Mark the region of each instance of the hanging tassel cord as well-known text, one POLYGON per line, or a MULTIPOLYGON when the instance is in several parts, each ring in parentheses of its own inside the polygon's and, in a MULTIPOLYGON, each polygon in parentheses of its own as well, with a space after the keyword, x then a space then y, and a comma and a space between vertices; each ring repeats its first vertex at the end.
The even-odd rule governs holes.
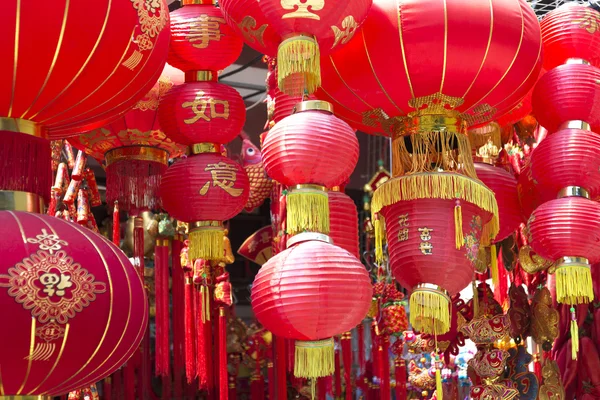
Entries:
POLYGON ((194 289, 192 279, 191 277, 186 277, 185 290, 185 314, 184 318, 185 322, 185 367, 187 382, 190 386, 196 377, 195 343, 194 337, 195 335, 194 300, 194 289))
POLYGON ((389 337, 386 335, 382 335, 380 338, 380 390, 382 399, 387 399, 391 398, 390 374, 389 359, 389 337))
MULTIPOLYGON (((344 371, 345 393, 346 400, 352 400, 352 393, 353 391, 351 379, 352 369, 352 335, 350 331, 345 333, 341 337, 341 342, 343 361, 344 371)), ((342 394, 340 393, 338 396, 342 394)))
POLYGON ((275 350, 274 348, 275 357, 274 357, 276 372, 276 383, 277 399, 285 399, 287 395, 287 381, 286 375, 287 375, 286 340, 285 338, 275 336, 273 339, 275 350))
POLYGON ((334 398, 338 399, 341 395, 342 391, 341 372, 341 367, 340 352, 336 347, 335 354, 335 362, 334 385, 334 398))
POLYGON ((212 351, 212 346, 207 340, 207 333, 210 326, 210 322, 206 317, 206 303, 207 299, 205 293, 209 289, 203 285, 201 285, 196 291, 197 296, 196 317, 196 373, 200 390, 208 390, 209 386, 208 379, 208 372, 209 366, 207 362, 207 352, 212 351))
POLYGON ((570 330, 571 338, 571 344, 572 348, 571 350, 572 356, 572 360, 578 360, 579 344, 579 332, 577 318, 575 306, 571 306, 570 310, 571 316, 570 330))
POLYGON ((228 400, 228 384, 227 361, 227 335, 226 312, 224 307, 219 307, 219 335, 218 339, 219 347, 219 400, 228 400))
POLYGON ((169 289, 168 240, 164 239, 157 239, 155 250, 155 288, 156 310, 156 329, 155 352, 155 368, 157 376, 170 376, 170 357, 169 326, 169 303, 170 305, 169 289))
POLYGON ((185 339, 185 302, 184 298, 185 286, 185 279, 183 270, 181 266, 180 255, 183 244, 181 235, 176 235, 172 243, 172 253, 171 258, 172 272, 172 312, 173 316, 172 320, 173 326, 173 362, 174 384, 174 393, 176 399, 183 399, 183 381, 185 373, 184 347, 185 339))

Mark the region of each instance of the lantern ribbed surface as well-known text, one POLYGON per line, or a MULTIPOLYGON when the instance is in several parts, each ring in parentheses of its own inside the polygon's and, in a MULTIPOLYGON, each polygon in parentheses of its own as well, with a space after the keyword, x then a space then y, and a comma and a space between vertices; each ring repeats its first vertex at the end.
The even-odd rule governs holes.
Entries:
POLYGON ((533 94, 533 111, 539 123, 551 133, 557 131, 562 123, 572 120, 578 120, 587 122, 593 127, 600 127, 600 88, 597 82, 600 80, 600 69, 591 65, 567 64, 556 67, 544 74, 535 87, 533 94))
POLYGON ((571 3, 562 6, 546 14, 540 23, 544 48, 544 69, 549 70, 565 63, 568 59, 575 58, 583 59, 600 68, 600 35, 598 35, 600 13, 592 8, 581 4, 571 3))
POLYGON ((319 241, 308 241, 296 245, 278 254, 265 263, 256 276, 252 289, 252 307, 257 318, 262 325, 276 336, 299 340, 321 340, 351 330, 365 317, 370 306, 372 295, 371 283, 367 272, 363 265, 351 254, 337 246, 319 241))
POLYGON ((20 212, 0 211, 0 235, 2 239, 2 255, 0 263, 0 315, 7 325, 0 332, 0 341, 6 344, 0 353, 1 386, 2 395, 60 395, 95 383, 117 370, 137 351, 146 330, 148 321, 148 304, 143 283, 138 273, 122 251, 102 236, 80 226, 54 217, 20 212))
POLYGON ((352 199, 343 192, 335 191, 328 191, 329 204, 330 226, 330 231, 329 235, 334 244, 346 250, 358 258, 359 254, 358 214, 356 205, 352 199))

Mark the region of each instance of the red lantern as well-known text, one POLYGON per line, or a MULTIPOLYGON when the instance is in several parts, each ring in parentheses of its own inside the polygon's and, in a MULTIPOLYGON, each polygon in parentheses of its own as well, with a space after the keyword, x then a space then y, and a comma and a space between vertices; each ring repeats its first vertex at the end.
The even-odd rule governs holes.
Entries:
POLYGON ((600 91, 597 83, 600 78, 600 69, 591 65, 579 64, 566 64, 548 71, 538 82, 533 93, 533 109, 538 122, 551 133, 557 131, 566 121, 583 121, 593 127, 600 127, 600 91))
POLYGON ((513 125, 530 115, 532 111, 532 102, 533 90, 531 90, 519 103, 508 112, 501 116, 496 119, 496 121, 500 127, 504 127, 508 125, 513 125))
POLYGON ((0 232, 3 252, 0 264, 0 314, 8 327, 0 331, 1 343, 11 343, 0 352, 1 379, 0 394, 10 396, 43 395, 60 395, 79 388, 88 386, 109 375, 126 362, 139 347, 148 323, 148 306, 143 283, 138 274, 122 251, 100 235, 79 226, 57 218, 20 212, 2 211, 0 215, 0 232))
POLYGON ((243 41, 226 22, 220 8, 215 7, 215 0, 182 0, 183 7, 171 13, 171 37, 168 63, 185 72, 198 71, 211 71, 216 73, 234 63, 241 53, 243 46, 243 41))
POLYGON ((366 316, 371 303, 372 291, 369 275, 363 265, 350 253, 330 243, 328 236, 312 233, 305 233, 296 236, 288 241, 288 249, 276 255, 264 264, 256 276, 252 290, 252 306, 257 318, 262 325, 276 336, 296 340, 295 376, 309 378, 331 375, 334 369, 334 353, 332 336, 351 330, 366 316))
POLYGON ((325 189, 340 185, 349 178, 357 163, 359 151, 358 142, 354 130, 344 122, 333 115, 331 104, 320 101, 306 101, 297 106, 296 113, 285 118, 268 133, 263 144, 263 160, 266 171, 276 181, 289 187, 290 191, 287 196, 287 231, 291 234, 301 232, 307 229, 329 234, 329 209, 325 189))
POLYGON ((576 58, 585 60, 600 68, 600 38, 597 34, 599 27, 600 13, 590 7, 574 3, 570 3, 557 8, 545 15, 540 24, 544 46, 544 67, 547 71, 567 62, 567 60, 576 58))
POLYGON ((276 56, 272 52, 272 41, 279 35, 277 56, 279 68, 279 86, 282 91, 291 95, 302 95, 305 91, 311 94, 320 86, 320 54, 326 55, 345 45, 353 37, 364 20, 372 4, 372 0, 264 0, 260 2, 226 0, 219 3, 232 22, 232 26, 237 26, 251 46, 258 42, 259 48, 264 49, 269 56, 276 56), (267 41, 263 38, 267 30, 267 41))
POLYGON ((179 160, 168 169, 161 180, 160 192, 164 209, 175 219, 192 224, 190 228, 190 259, 200 259, 221 260, 224 255, 223 239, 224 235, 223 221, 230 219, 242 211, 249 197, 249 184, 247 174, 240 165, 216 152, 217 148, 211 151, 199 154, 179 160))
POLYGON ((360 258, 359 251, 358 215, 356 205, 352 199, 337 188, 328 191, 330 224, 330 231, 329 235, 335 245, 340 247, 346 250, 358 258, 360 258))
POLYGON ((555 198, 549 191, 540 190, 540 187, 534 179, 531 170, 531 164, 530 160, 527 160, 517 180, 517 191, 521 208, 522 215, 525 220, 529 218, 532 212, 540 205, 555 198))
POLYGON ((514 1, 494 0, 489 2, 454 0, 439 1, 429 0, 374 0, 372 8, 359 34, 345 47, 322 61, 323 85, 318 97, 333 103, 339 116, 361 130, 390 134, 403 125, 398 119, 407 115, 440 114, 450 113, 472 126, 482 124, 510 110, 531 89, 538 77, 541 66, 542 47, 539 24, 531 7, 525 0, 514 1))
POLYGON ((118 200, 120 210, 130 211, 142 209, 155 209, 158 205, 158 191, 161 176, 167 168, 168 159, 178 157, 185 152, 184 147, 178 145, 164 135, 158 123, 157 112, 160 100, 173 86, 183 83, 183 72, 167 65, 161 77, 143 99, 139 101, 133 109, 118 120, 103 128, 92 131, 70 140, 72 144, 98 160, 106 160, 107 191, 106 198, 109 205, 118 200))

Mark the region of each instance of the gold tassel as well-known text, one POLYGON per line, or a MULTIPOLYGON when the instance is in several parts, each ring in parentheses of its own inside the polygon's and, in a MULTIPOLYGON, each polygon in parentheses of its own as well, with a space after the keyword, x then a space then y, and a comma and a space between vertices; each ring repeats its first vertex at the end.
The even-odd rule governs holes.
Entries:
POLYGON ((376 262, 381 263, 383 262, 383 245, 385 234, 385 229, 383 216, 379 215, 376 219, 373 220, 373 225, 375 233, 375 254, 376 262))
POLYGON ((496 247, 493 243, 490 247, 491 257, 491 262, 490 269, 492 280, 494 287, 498 287, 499 283, 499 274, 498 269, 497 254, 496 247))
POLYGON ((328 196, 326 191, 320 189, 310 188, 292 189, 287 196, 287 206, 286 229, 288 234, 293 235, 307 231, 329 234, 330 230, 329 220, 329 209, 328 196))
POLYGON ((224 257, 224 237, 225 233, 222 225, 217 222, 204 222, 198 227, 190 231, 189 236, 190 245, 189 248, 189 258, 193 260, 199 259, 215 261, 222 260, 224 257))
POLYGON ((333 338, 317 341, 296 341, 295 350, 295 356, 294 375, 299 378, 308 378, 315 379, 319 377, 323 377, 333 375, 335 368, 335 355, 333 338))
POLYGON ((577 360, 579 348, 579 334, 577 320, 574 307, 571 307, 570 312, 571 310, 571 320, 570 329, 572 349, 571 348, 572 354, 572 360, 577 360))
POLYGON ((555 274, 556 278, 556 284, 557 302, 565 304, 579 304, 588 303, 592 301, 594 297, 591 270, 589 265, 573 263, 569 263, 571 264, 559 266, 556 270, 555 274))
POLYGON ((300 97, 306 93, 309 95, 314 93, 321 84, 320 59, 320 53, 318 44, 314 38, 302 35, 298 35, 285 40, 280 44, 277 57, 278 83, 279 89, 284 93, 291 96, 300 97))
POLYGON ((450 300, 448 296, 439 291, 423 288, 416 288, 413 292, 410 298, 410 321, 414 329, 423 333, 432 334, 444 334, 448 332, 450 328, 450 314, 449 312, 450 300))
POLYGON ((202 321, 209 321, 211 320, 210 305, 210 291, 208 287, 206 287, 204 291, 204 300, 203 302, 204 306, 203 313, 206 319, 202 321))
POLYGON ((443 400, 443 390, 442 383, 441 374, 439 366, 436 366, 435 377, 436 375, 436 390, 437 400, 443 400))
POLYGON ((202 300, 201 313, 201 319, 202 323, 205 323, 206 321, 206 308, 207 308, 205 304, 206 299, 205 292, 206 288, 202 285, 200 288, 200 295, 202 300))
POLYGON ((473 317, 475 318, 479 316, 479 295, 477 286, 477 282, 474 278, 472 282, 473 300, 473 317))
POLYGON ((460 250, 464 244, 463 226, 462 215, 462 208, 458 202, 454 209, 455 234, 456 249, 460 250))

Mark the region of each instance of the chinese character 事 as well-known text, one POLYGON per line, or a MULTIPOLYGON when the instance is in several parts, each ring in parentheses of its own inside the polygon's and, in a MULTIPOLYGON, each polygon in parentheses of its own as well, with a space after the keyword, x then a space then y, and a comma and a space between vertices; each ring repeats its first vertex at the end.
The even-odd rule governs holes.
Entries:
POLYGON ((224 161, 214 164, 208 164, 204 171, 210 171, 212 180, 207 181, 199 192, 202 197, 207 194, 211 186, 220 188, 233 197, 239 197, 243 192, 243 188, 233 188, 237 180, 237 169, 235 165, 225 163, 224 161))
POLYGON ((211 41, 220 41, 224 35, 220 30, 220 25, 226 23, 225 19, 207 15, 208 14, 203 14, 190 23, 190 30, 186 37, 187 40, 191 43, 194 48, 204 49, 208 47, 211 41))

